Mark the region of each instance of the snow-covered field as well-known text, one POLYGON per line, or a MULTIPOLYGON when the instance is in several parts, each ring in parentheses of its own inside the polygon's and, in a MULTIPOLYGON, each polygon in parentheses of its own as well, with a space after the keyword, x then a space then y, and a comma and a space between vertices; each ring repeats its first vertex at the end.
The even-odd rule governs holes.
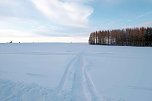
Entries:
POLYGON ((0 44, 0 101, 152 101, 152 48, 148 47, 147 48, 133 47, 106 46, 91 45, 85 44, 59 44, 51 43, 34 43, 32 44, 0 44))

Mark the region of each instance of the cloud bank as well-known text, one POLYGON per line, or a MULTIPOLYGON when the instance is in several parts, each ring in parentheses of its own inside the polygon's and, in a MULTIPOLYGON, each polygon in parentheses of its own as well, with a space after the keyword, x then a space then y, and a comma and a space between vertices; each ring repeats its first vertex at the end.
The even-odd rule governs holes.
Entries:
POLYGON ((87 33, 89 33, 88 30, 90 25, 90 21, 89 17, 93 12, 93 8, 87 4, 91 1, 89 0, 0 0, 0 30, 0 34, 1 40, 7 40, 12 38, 13 41, 13 39, 17 40, 17 38, 21 38, 19 40, 24 37, 26 37, 26 39, 36 37, 41 39, 43 36, 43 40, 47 38, 54 37, 58 38, 60 37, 64 38, 67 37, 71 37, 71 40, 73 36, 81 37, 85 37, 83 35, 87 33))
POLYGON ((61 0, 63 1, 59 0, 32 0, 32 1, 39 11, 40 10, 51 22, 61 25, 66 26, 83 27, 87 26, 89 22, 88 17, 92 14, 93 10, 91 7, 85 5, 83 1, 82 3, 83 0, 81 2, 78 0, 79 1, 74 0, 73 2, 69 0, 61 0))

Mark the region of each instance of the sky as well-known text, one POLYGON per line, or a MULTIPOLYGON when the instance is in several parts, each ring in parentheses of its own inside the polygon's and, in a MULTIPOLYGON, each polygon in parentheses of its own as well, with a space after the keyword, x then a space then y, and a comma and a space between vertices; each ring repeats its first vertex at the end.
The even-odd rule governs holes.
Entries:
POLYGON ((0 0, 0 42, 11 42, 9 41, 18 42, 88 42, 88 39, 91 32, 98 30, 117 29, 137 27, 142 27, 140 26, 148 27, 152 27, 152 0, 0 0))

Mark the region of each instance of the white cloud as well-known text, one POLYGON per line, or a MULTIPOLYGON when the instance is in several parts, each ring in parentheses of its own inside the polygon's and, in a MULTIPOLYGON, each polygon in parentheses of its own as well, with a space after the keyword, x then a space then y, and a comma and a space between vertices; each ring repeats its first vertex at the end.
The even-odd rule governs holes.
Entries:
POLYGON ((28 31, 23 31, 12 29, 0 29, 0 34, 1 32, 0 36, 1 38, 12 37, 12 38, 17 37, 33 37, 38 36, 36 34, 28 31))
POLYGON ((17 3, 12 0, 0 0, 0 4, 6 4, 13 5, 17 3))
POLYGON ((74 0, 73 2, 69 2, 69 0, 63 0, 65 1, 57 0, 32 0, 32 1, 38 9, 50 19, 50 21, 51 21, 60 25, 69 26, 79 27, 83 27, 87 26, 89 22, 88 17, 92 14, 93 10, 91 7, 87 6, 83 3, 81 2, 77 2, 74 0))
POLYGON ((19 42, 54 42, 52 41, 58 42, 56 41, 63 42, 69 42, 73 40, 75 42, 87 42, 88 37, 82 35, 91 33, 87 30, 90 30, 88 24, 89 26, 89 16, 92 14, 93 10, 90 6, 87 6, 90 1, 91 0, 0 0, 0 42, 8 42, 12 40, 12 41, 19 42), (49 19, 45 18, 48 17, 49 19))
POLYGON ((11 42, 9 41, 18 42, 69 42, 67 43, 72 42, 87 42, 88 38, 89 37, 76 37, 78 38, 74 37, 76 38, 72 37, 57 37, 53 36, 55 37, 50 37, 46 36, 36 35, 35 33, 29 32, 25 32, 17 30, 11 29, 0 29, 0 33, 4 33, 2 34, 0 34, 0 42, 11 42))

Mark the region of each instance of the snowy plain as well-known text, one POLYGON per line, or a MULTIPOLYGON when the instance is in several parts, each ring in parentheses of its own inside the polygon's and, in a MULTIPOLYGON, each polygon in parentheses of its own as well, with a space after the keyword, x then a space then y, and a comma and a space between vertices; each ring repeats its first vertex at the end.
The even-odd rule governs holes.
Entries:
POLYGON ((152 47, 131 47, 123 46, 125 47, 115 46, 103 46, 83 44, 63 43, 14 43, 12 44, 7 43, 3 44, 0 44, 0 101, 152 101, 152 47))

